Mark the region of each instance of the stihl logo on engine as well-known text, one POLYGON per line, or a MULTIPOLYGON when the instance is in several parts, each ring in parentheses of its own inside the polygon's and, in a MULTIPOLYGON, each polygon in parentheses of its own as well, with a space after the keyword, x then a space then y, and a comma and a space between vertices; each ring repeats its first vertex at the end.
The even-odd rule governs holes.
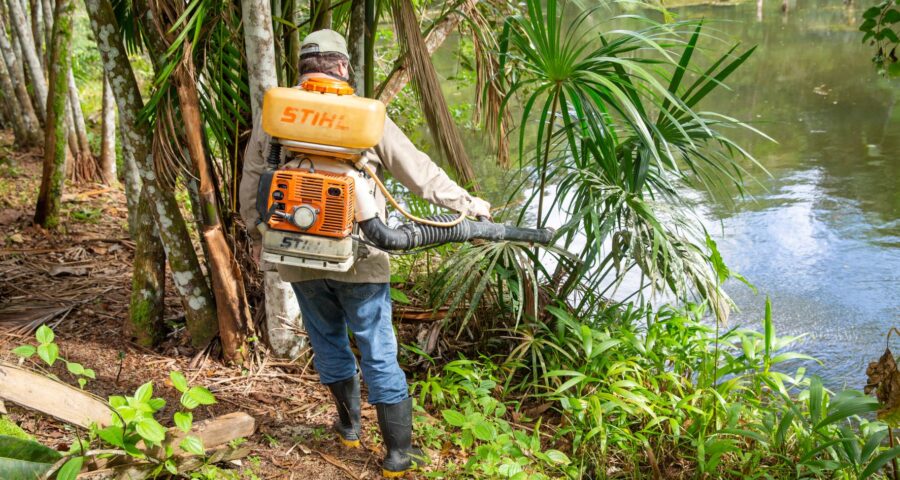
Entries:
POLYGON ((344 124, 345 115, 331 114, 310 109, 287 106, 284 110, 282 115, 280 121, 286 123, 296 123, 340 130, 349 130, 348 126, 344 124))

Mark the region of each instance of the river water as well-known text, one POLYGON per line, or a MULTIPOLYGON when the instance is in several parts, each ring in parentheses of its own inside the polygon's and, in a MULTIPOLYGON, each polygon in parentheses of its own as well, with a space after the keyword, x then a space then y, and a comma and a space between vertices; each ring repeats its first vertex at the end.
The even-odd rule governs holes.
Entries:
POLYGON ((794 349, 820 358, 824 366, 809 365, 809 370, 822 376, 830 387, 861 388, 865 382, 865 365, 883 352, 888 328, 900 325, 900 105, 900 82, 879 78, 869 61, 873 51, 861 42, 858 30, 864 6, 848 7, 838 0, 794 2, 786 14, 781 13, 781 2, 749 3, 725 7, 689 7, 676 10, 681 18, 711 18, 719 38, 759 46, 752 58, 727 81, 733 92, 720 92, 702 107, 750 121, 777 140, 776 144, 748 135, 739 137, 771 174, 771 178, 757 171, 759 185, 747 182, 748 198, 732 195, 733 202, 706 200, 705 213, 726 263, 758 287, 759 296, 738 283, 727 285, 740 310, 729 322, 759 329, 766 294, 772 298, 775 328, 780 335, 808 334, 794 349))
MULTIPOLYGON (((734 192, 715 196, 685 192, 698 200, 698 210, 730 268, 742 274, 759 289, 758 295, 737 281, 726 286, 739 308, 729 319, 728 325, 760 329, 767 294, 772 300, 777 335, 807 335, 791 349, 818 357, 824 365, 806 363, 807 371, 822 376, 828 388, 863 388, 866 364, 884 352, 884 337, 890 327, 900 325, 900 105, 900 82, 879 77, 870 62, 873 51, 861 42, 861 14, 871 2, 847 7, 839 0, 790 0, 788 13, 782 13, 780 0, 722 6, 698 6, 673 9, 680 19, 707 19, 705 31, 719 38, 703 40, 704 47, 723 51, 738 41, 745 48, 759 46, 753 56, 726 82, 731 91, 720 90, 698 106, 746 121, 774 138, 775 143, 750 134, 735 133, 731 136, 753 153, 771 175, 754 169, 755 181, 746 181, 744 198, 734 192)), ((471 101, 472 89, 454 87, 454 74, 460 71, 456 59, 440 54, 434 58, 439 72, 451 81, 443 85, 451 105, 471 101)), ((495 174, 482 161, 475 164, 484 185, 495 174)), ((563 212, 551 216, 549 224, 563 223, 563 212)), ((479 158, 477 142, 471 142, 470 155, 479 158)), ((895 351, 900 351, 900 337, 896 339, 895 351)))

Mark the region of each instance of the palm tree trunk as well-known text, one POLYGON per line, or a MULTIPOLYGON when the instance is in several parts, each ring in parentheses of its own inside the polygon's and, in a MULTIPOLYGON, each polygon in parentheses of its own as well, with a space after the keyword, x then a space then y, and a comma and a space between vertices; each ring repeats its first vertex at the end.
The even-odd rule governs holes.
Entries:
POLYGON ((348 43, 348 53, 350 54, 351 70, 351 81, 354 88, 358 95, 365 95, 366 90, 365 77, 365 0, 352 0, 350 12, 348 43))
MULTIPOLYGON (((65 174, 66 146, 65 136, 66 132, 66 114, 68 94, 68 85, 66 76, 70 65, 70 50, 72 34, 72 19, 74 8, 71 0, 57 0, 55 12, 55 21, 51 47, 50 76, 50 88, 49 97, 52 101, 47 106, 47 127, 46 131, 42 180, 34 220, 38 224, 46 228, 57 227, 60 202, 65 174)), ((11 0, 10 4, 17 1, 11 0)))
MULTIPOLYGON (((44 19, 44 35, 45 33, 44 41, 45 45, 49 45, 50 41, 50 36, 52 32, 53 19, 52 4, 51 0, 41 0, 42 4, 42 11, 44 19)), ((49 54, 45 52, 45 56, 49 54)))
MULTIPOLYGON (((138 227, 143 224, 138 220, 138 207, 141 202, 142 196, 142 183, 139 168, 135 160, 133 149, 127 140, 126 126, 119 120, 117 123, 120 142, 122 147, 123 167, 123 181, 126 197, 126 205, 128 212, 128 224, 129 234, 132 239, 136 239, 138 227)), ((154 223, 152 217, 150 223, 154 223)))
MULTIPOLYGON (((29 77, 35 93, 37 105, 36 111, 40 120, 45 121, 47 117, 47 83, 43 73, 43 69, 29 25, 20 3, 16 0, 8 0, 10 21, 19 43, 26 64, 29 77)), ((65 71, 62 78, 65 79, 65 71)))
MULTIPOLYGON (((12 127, 14 132, 16 145, 23 146, 28 144, 30 140, 30 134, 24 120, 22 113, 22 109, 15 94, 11 76, 7 68, 5 60, 0 59, 0 88, 2 88, 3 105, 4 109, 5 119, 12 127)), ((5 35, 1 31, 0 35, 5 35)))
MULTIPOLYGON (((242 16, 251 96, 250 101, 253 120, 253 128, 244 155, 244 168, 242 174, 240 191, 255 190, 265 164, 264 158, 267 153, 269 138, 262 130, 261 125, 262 98, 265 91, 277 85, 274 52, 271 11, 267 0, 241 0, 242 16)), ((263 271, 266 302, 266 319, 269 335, 268 342, 277 355, 286 355, 291 349, 303 344, 303 337, 295 337, 293 344, 279 340, 273 341, 272 335, 287 331, 284 326, 297 330, 302 330, 302 323, 296 298, 290 286, 281 280, 279 274, 274 271, 263 271)), ((252 231, 256 226, 251 220, 246 227, 252 231)))
POLYGON ((73 156, 75 161, 73 178, 82 182, 98 180, 99 176, 99 170, 98 165, 91 152, 86 130, 86 126, 79 95, 78 88, 75 82, 74 75, 70 67, 68 74, 68 93, 70 97, 70 107, 72 118, 72 129, 77 145, 77 151, 73 149, 73 156))
MULTIPOLYGON (((295 85, 299 79, 300 40, 299 29, 288 29, 282 27, 283 33, 282 37, 287 61, 289 64, 287 70, 288 74, 285 79, 286 85, 295 85)), ((298 0, 288 0, 288 5, 287 20, 294 24, 298 23, 298 0)))
MULTIPOLYGON (((142 193, 142 184, 138 167, 135 161, 132 149, 126 139, 124 125, 120 125, 118 130, 121 134, 123 159, 123 173, 127 204, 129 233, 136 245, 133 263, 132 286, 129 309, 129 321, 124 324, 123 330, 126 336, 133 339, 138 344, 149 347, 157 344, 165 334, 164 311, 166 257, 150 207, 151 201, 146 194, 142 193)), ((110 100, 115 101, 110 92, 110 100)), ((115 130, 115 124, 111 124, 111 128, 115 130)))
POLYGON ((33 146, 40 144, 43 140, 44 134, 43 129, 35 111, 32 100, 27 91, 24 71, 21 63, 6 35, 6 20, 3 14, 4 9, 0 7, 0 50, 11 79, 14 93, 21 109, 22 120, 26 125, 28 133, 24 140, 26 145, 33 146))
POLYGON ((133 239, 136 245, 133 263, 132 286, 129 309, 129 319, 124 328, 125 334, 141 345, 148 347, 155 346, 165 335, 164 310, 165 284, 165 268, 166 256, 151 211, 152 200, 142 193, 137 196, 142 200, 138 202, 137 211, 129 211, 129 218, 134 214, 137 226, 133 239))
POLYGON ((215 302, 201 269, 183 218, 171 190, 161 188, 153 167, 150 144, 150 133, 145 125, 137 119, 143 105, 143 101, 121 37, 118 33, 114 12, 108 0, 84 0, 94 35, 98 42, 98 47, 117 102, 119 117, 126 132, 127 143, 131 146, 143 183, 142 195, 149 205, 171 268, 176 287, 185 305, 187 324, 193 346, 204 347, 215 337, 217 330, 215 302))
POLYGON ((217 204, 213 167, 209 162, 203 142, 203 135, 196 75, 193 64, 190 44, 186 43, 184 56, 173 77, 178 95, 189 156, 192 161, 195 175, 199 178, 198 198, 201 213, 202 235, 208 257, 210 275, 218 313, 219 332, 225 359, 236 364, 245 364, 249 350, 247 340, 253 333, 252 320, 244 289, 243 278, 230 246, 223 231, 217 204))
POLYGON ((100 167, 100 177, 104 184, 109 185, 117 184, 116 157, 116 130, 115 99, 113 95, 112 90, 106 75, 104 73, 103 80, 102 113, 101 136, 100 167))
POLYGON ((310 17, 312 26, 310 31, 315 31, 323 29, 330 29, 332 25, 331 0, 310 0, 310 17))
POLYGON ((47 68, 46 61, 46 57, 42 55, 44 44, 44 35, 42 27, 43 22, 42 15, 42 5, 40 0, 30 0, 30 16, 32 33, 32 37, 35 42, 35 48, 40 58, 45 72, 47 68))

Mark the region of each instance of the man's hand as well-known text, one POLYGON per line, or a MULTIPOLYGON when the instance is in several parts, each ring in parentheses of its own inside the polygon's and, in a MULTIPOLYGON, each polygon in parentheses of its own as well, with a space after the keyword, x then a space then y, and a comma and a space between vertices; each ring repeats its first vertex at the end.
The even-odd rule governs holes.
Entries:
POLYGON ((469 216, 474 217, 480 220, 484 219, 489 221, 492 219, 491 212, 491 205, 486 201, 477 197, 472 197, 466 213, 469 216))

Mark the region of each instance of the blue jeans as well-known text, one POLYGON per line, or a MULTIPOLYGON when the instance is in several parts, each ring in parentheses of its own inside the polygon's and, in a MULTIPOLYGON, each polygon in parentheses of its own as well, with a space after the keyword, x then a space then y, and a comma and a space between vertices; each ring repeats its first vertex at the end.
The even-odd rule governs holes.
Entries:
POLYGON ((352 331, 361 355, 360 365, 363 378, 368 387, 368 400, 370 404, 394 404, 406 399, 409 395, 406 378, 397 361, 398 348, 392 325, 390 287, 389 283, 351 283, 323 279, 291 283, 300 304, 303 321, 314 351, 314 363, 323 385, 350 379, 357 371, 356 359, 351 351, 347 329, 352 331))

